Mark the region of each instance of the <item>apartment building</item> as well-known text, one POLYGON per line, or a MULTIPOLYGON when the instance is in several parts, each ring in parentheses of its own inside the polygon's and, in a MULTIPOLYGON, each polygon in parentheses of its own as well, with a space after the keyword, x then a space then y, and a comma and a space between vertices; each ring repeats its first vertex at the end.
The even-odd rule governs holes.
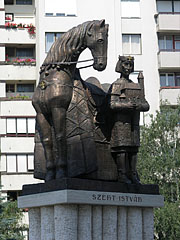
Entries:
MULTIPOLYGON (((21 189, 23 184, 40 182, 33 178, 33 157, 35 122, 35 112, 31 104, 31 98, 38 80, 39 74, 39 68, 53 42, 65 32, 74 26, 86 21, 97 19, 105 19, 109 26, 108 61, 107 68, 102 72, 98 72, 91 68, 81 69, 81 75, 84 80, 90 77, 95 77, 102 83, 111 83, 119 77, 119 74, 115 73, 115 66, 118 59, 118 55, 130 55, 135 57, 135 71, 131 76, 132 80, 137 81, 137 76, 140 71, 144 72, 146 97, 150 105, 150 113, 154 114, 159 107, 160 101, 167 99, 172 105, 176 105, 180 90, 180 1, 173 0, 169 1, 153 0, 113 0, 109 1, 105 0, 38 0, 0 0, 0 118, 0 144, 1 154, 0 163, 1 181, 4 193, 15 199, 21 189)), ((89 50, 85 50, 80 56, 80 60, 88 59, 92 58, 89 50)), ((142 114, 141 123, 148 122, 148 117, 142 114)), ((82 63, 77 66, 82 66, 86 63, 82 63)))

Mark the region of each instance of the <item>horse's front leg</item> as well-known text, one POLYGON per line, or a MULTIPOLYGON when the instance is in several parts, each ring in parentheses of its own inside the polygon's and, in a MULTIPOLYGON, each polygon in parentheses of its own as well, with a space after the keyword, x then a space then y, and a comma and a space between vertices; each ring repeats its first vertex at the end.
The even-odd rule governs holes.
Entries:
POLYGON ((51 131, 51 126, 44 115, 45 114, 39 113, 37 113, 37 120, 39 124, 41 130, 43 146, 44 146, 46 162, 46 167, 47 171, 46 174, 45 181, 47 181, 51 180, 55 178, 55 169, 54 158, 52 148, 53 150, 53 143, 51 131))
POLYGON ((63 108, 56 107, 52 109, 52 116, 55 133, 56 143, 58 153, 56 161, 56 179, 59 179, 67 176, 67 153, 66 134, 66 110, 67 109, 63 108))

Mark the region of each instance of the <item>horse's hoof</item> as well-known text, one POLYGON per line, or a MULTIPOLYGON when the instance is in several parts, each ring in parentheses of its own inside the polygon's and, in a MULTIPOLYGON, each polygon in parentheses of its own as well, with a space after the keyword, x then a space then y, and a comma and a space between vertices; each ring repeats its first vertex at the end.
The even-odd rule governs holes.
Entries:
POLYGON ((47 170, 46 176, 45 179, 46 182, 51 180, 55 179, 55 171, 53 170, 47 170))
POLYGON ((57 169, 56 172, 56 179, 59 179, 67 177, 66 176, 66 170, 64 169, 57 169))

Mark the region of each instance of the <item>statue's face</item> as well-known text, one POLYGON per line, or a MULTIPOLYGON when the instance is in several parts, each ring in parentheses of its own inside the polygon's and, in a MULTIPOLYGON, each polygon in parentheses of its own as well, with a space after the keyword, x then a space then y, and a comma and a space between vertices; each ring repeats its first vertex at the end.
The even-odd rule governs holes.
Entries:
POLYGON ((121 73, 126 76, 129 76, 132 71, 133 73, 133 61, 132 61, 126 60, 128 61, 123 61, 121 64, 121 73))

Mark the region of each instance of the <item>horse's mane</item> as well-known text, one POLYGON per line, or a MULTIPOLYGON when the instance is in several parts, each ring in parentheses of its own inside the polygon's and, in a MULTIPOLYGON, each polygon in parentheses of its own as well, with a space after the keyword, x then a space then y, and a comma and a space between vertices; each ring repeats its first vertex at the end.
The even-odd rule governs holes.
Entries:
POLYGON ((75 53, 83 44, 84 38, 87 30, 93 25, 95 21, 89 21, 74 27, 65 33, 59 38, 54 42, 47 55, 47 56, 44 61, 43 65, 46 65, 51 64, 55 62, 67 62, 72 60, 73 53, 75 53))

